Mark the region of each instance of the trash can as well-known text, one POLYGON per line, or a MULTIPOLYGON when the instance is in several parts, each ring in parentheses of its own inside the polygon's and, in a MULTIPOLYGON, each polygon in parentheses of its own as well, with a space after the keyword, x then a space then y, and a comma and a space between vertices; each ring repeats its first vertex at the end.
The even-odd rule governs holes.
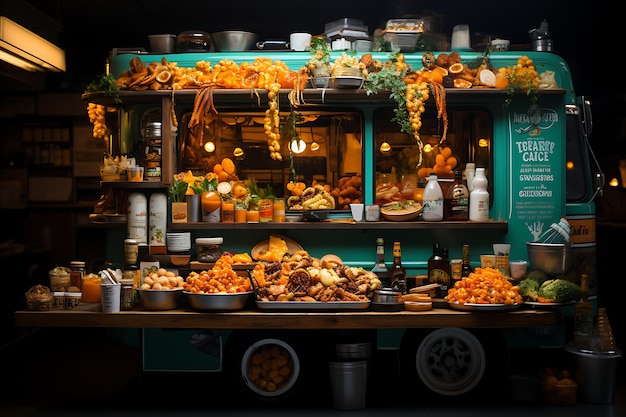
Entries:
POLYGON ((565 349, 574 356, 575 364, 576 368, 575 377, 579 387, 579 400, 586 403, 599 404, 610 404, 613 402, 615 383, 615 377, 617 369, 618 361, 621 357, 621 351, 618 349, 607 351, 596 351, 580 349, 568 344, 565 349))
POLYGON ((330 362, 329 367, 332 393, 334 407, 341 410, 356 410, 366 408, 367 382, 367 361, 363 360, 362 361, 330 362))

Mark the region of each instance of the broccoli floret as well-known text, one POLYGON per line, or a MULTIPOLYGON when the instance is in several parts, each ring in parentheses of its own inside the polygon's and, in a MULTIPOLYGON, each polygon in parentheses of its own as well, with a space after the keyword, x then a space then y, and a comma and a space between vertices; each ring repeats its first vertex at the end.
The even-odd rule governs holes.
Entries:
POLYGON ((538 291, 540 287, 540 283, 536 279, 530 278, 525 278, 518 283, 519 288, 518 293, 525 299, 536 301, 538 297, 538 291))
POLYGON ((544 283, 546 281, 550 279, 550 277, 544 272, 540 270, 534 270, 528 273, 527 273, 526 277, 528 280, 528 278, 536 280, 539 284, 540 285, 544 283))
POLYGON ((538 294, 539 297, 543 297, 558 303, 564 303, 579 300, 582 295, 582 291, 579 285, 564 279, 552 279, 547 281, 546 281, 539 287, 538 294))

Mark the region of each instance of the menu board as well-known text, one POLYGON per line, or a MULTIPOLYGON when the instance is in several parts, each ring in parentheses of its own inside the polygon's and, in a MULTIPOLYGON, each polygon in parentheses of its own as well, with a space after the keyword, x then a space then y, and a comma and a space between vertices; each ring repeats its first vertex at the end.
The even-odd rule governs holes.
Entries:
POLYGON ((536 103, 526 101, 525 106, 520 105, 513 107, 509 113, 509 133, 511 140, 510 148, 511 156, 510 172, 512 195, 512 215, 510 221, 519 224, 509 229, 517 231, 520 242, 535 241, 555 222, 565 215, 565 125, 564 106, 561 100, 550 100, 542 98, 536 103))

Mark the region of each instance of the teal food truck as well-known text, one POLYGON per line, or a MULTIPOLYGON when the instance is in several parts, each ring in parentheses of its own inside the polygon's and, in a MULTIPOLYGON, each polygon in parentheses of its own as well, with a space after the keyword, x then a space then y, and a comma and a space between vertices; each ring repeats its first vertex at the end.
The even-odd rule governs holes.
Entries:
MULTIPOLYGON (((302 140, 304 150, 283 142, 280 159, 270 157, 265 130, 268 97, 266 90, 250 88, 212 89, 211 107, 201 139, 188 128, 196 110, 194 105, 199 86, 177 90, 120 91, 121 104, 106 103, 119 109, 110 153, 117 154, 145 148, 143 126, 148 121, 161 121, 160 182, 144 185, 147 193, 169 187, 176 172, 205 173, 239 147, 246 152, 235 160, 240 179, 254 177, 259 187, 271 187, 279 197, 289 198, 288 182, 328 184, 333 191, 344 177, 360 177, 358 202, 370 205, 378 203, 376 191, 383 178, 413 178, 418 192, 425 185, 418 168, 435 166, 438 154, 449 152, 456 163, 446 171, 464 170, 469 162, 486 169, 489 195, 489 222, 454 221, 428 222, 419 218, 398 222, 387 220, 354 222, 345 202, 328 211, 326 221, 247 224, 198 222, 182 223, 168 222, 168 232, 191 232, 192 242, 198 237, 223 237, 226 252, 246 253, 273 234, 289 238, 317 259, 333 253, 346 265, 370 269, 374 266, 377 237, 384 240, 388 266, 393 242, 402 242, 402 263, 409 277, 425 276, 434 243, 449 249, 449 259, 460 258, 463 245, 471 245, 471 265, 480 266, 480 255, 494 253, 492 244, 509 243, 511 260, 528 260, 527 243, 536 241, 564 217, 571 226, 571 259, 564 277, 579 284, 582 273, 589 276, 590 296, 595 297, 598 279, 595 264, 595 200, 603 186, 603 176, 590 149, 591 115, 588 101, 575 93, 568 65, 559 55, 547 52, 491 52, 487 57, 493 69, 515 66, 522 55, 531 59, 538 73, 551 75, 551 86, 527 92, 513 92, 477 84, 469 88, 445 87, 445 120, 435 103, 435 92, 424 104, 420 132, 421 145, 395 121, 397 104, 389 91, 368 92, 367 81, 351 75, 314 80, 297 91, 282 88, 278 93, 279 115, 283 124, 294 111, 300 119, 293 126, 293 139, 302 140), (214 152, 206 152, 205 143, 214 142, 214 152)), ((320 360, 329 360, 335 347, 368 343, 372 362, 391 352, 395 359, 382 366, 405 377, 409 384, 424 385, 434 393, 448 398, 473 394, 501 375, 507 348, 562 348, 569 337, 566 324, 574 306, 556 307, 548 312, 555 321, 500 326, 490 316, 510 313, 474 311, 455 319, 416 313, 408 326, 395 321, 395 313, 333 309, 302 312, 296 303, 289 303, 289 309, 263 311, 263 306, 250 306, 266 316, 245 326, 194 329, 146 328, 141 329, 145 371, 223 371, 230 381, 258 400, 282 400, 302 388, 311 374, 326 372, 327 364, 320 368, 320 360), (250 379, 249 366, 260 346, 271 345, 288 355, 293 366, 289 382, 271 391, 259 388, 250 379), (369 315, 370 324, 342 323, 345 314, 356 320, 369 315), (299 323, 288 322, 296 315, 299 323), (389 314, 387 323, 380 317, 389 314)), ((160 55, 124 54, 111 57, 111 73, 117 77, 128 70, 131 60, 138 58, 145 63, 176 63, 179 67, 192 68, 200 61, 215 65, 223 60, 241 65, 262 58, 286 64, 292 71, 304 67, 312 57, 308 52, 258 51, 160 55)), ((126 229, 111 230, 107 259, 121 259, 126 229)), ((404 53, 405 62, 415 70, 423 69, 422 52, 404 53)), ((461 62, 469 66, 485 56, 474 52, 460 52, 461 62)), ((376 52, 370 57, 383 63, 391 59, 388 52, 376 52)), ((439 181, 444 191, 452 184, 452 176, 441 175, 439 181)), ((97 94, 87 95, 85 101, 103 101, 97 94)), ((342 53, 333 50, 330 61, 338 59, 342 53)), ((435 305, 435 309, 448 310, 447 305, 435 305)), ((123 194, 123 184, 114 187, 123 194)))

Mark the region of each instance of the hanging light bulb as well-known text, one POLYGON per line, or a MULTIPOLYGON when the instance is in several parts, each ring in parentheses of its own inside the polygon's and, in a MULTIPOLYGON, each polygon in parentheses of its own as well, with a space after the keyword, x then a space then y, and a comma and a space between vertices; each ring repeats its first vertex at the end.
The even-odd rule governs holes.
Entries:
POLYGON ((294 138, 291 142, 290 148, 293 153, 298 154, 303 153, 306 147, 306 143, 303 140, 298 138, 294 138))
POLYGON ((212 141, 207 141, 204 146, 205 151, 211 153, 215 151, 215 143, 212 141))
POLYGON ((320 148, 320 144, 315 141, 313 141, 310 147, 312 151, 318 151, 320 148))
POLYGON ((244 150, 240 147, 236 147, 233 152, 233 155, 237 158, 243 158, 245 154, 244 150))
POLYGON ((387 156, 391 154, 391 146, 388 142, 384 141, 379 148, 381 153, 385 156, 387 156))

